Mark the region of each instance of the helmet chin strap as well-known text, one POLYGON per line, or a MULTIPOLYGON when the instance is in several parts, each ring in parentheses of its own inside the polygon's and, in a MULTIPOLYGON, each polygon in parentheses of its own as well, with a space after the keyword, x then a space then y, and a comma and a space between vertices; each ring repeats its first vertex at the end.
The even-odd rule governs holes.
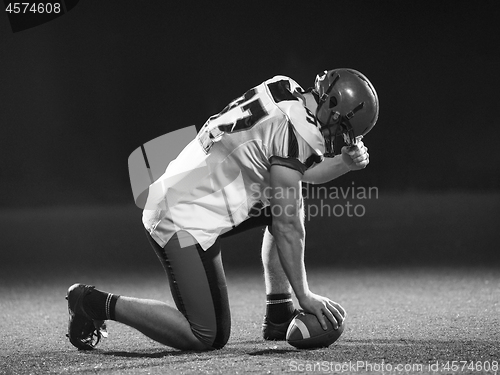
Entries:
POLYGON ((327 127, 320 128, 325 141, 325 152, 324 156, 327 157, 331 157, 335 156, 334 149, 334 140, 336 136, 332 131, 332 127, 327 126, 327 127))
POLYGON ((338 128, 340 125, 341 115, 337 112, 331 112, 326 124, 323 123, 318 119, 321 125, 321 131, 325 141, 325 157, 331 157, 335 156, 334 147, 334 142, 335 138, 339 135, 338 132, 338 128))
POLYGON ((354 134, 354 130, 347 117, 346 116, 342 116, 337 112, 332 112, 328 120, 326 125, 322 123, 321 131, 323 136, 325 140, 325 150, 326 148, 325 157, 331 157, 335 156, 334 147, 334 139, 339 136, 342 136, 347 146, 349 147, 356 146, 357 140, 354 134))
POLYGON ((341 122, 342 131, 341 129, 341 131, 344 141, 348 147, 355 146, 356 146, 357 140, 354 134, 354 131, 352 126, 350 123, 348 118, 344 116, 341 122))

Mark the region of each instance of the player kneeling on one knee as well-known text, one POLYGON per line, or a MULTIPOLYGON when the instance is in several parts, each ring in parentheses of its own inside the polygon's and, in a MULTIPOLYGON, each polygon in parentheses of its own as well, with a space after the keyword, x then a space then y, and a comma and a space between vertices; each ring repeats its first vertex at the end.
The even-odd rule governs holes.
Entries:
MULTIPOLYGON (((330 325, 336 330, 342 326, 346 313, 342 306, 326 297, 315 294, 309 289, 304 263, 305 233, 302 183, 322 184, 351 171, 365 168, 370 163, 367 148, 361 140, 374 126, 378 118, 378 99, 375 89, 364 75, 352 69, 334 69, 318 74, 312 88, 305 90, 289 77, 275 76, 250 89, 207 120, 193 140, 184 147, 175 160, 163 160, 157 157, 168 146, 155 143, 142 149, 142 165, 150 167, 141 174, 147 176, 151 170, 165 170, 140 196, 146 196, 142 219, 149 241, 165 270, 175 307, 160 301, 114 295, 83 284, 75 284, 68 291, 68 307, 70 315, 68 334, 71 343, 79 349, 92 349, 105 333, 105 320, 112 319, 134 328, 156 341, 180 350, 206 350, 223 348, 229 338, 231 321, 225 275, 221 257, 221 237, 236 235, 250 228, 265 227, 261 251, 266 292, 266 309, 262 330, 263 338, 269 340, 285 340, 288 325, 300 310, 315 315, 324 331, 330 325), (292 292, 301 306, 293 306, 292 292)), ((249 249, 231 249, 228 251, 249 251, 249 249)))

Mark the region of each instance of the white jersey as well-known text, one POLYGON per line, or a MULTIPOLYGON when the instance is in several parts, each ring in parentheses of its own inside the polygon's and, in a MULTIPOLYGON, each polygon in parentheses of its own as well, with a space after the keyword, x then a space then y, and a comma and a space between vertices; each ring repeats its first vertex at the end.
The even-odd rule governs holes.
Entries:
POLYGON ((264 207, 269 205, 270 165, 280 165, 303 172, 323 160, 324 140, 313 115, 305 106, 301 87, 293 80, 284 76, 277 76, 251 89, 241 97, 234 100, 220 113, 209 118, 197 135, 168 166, 164 174, 150 186, 148 199, 143 214, 143 223, 153 238, 163 247, 175 232, 182 230, 189 232, 205 251, 213 244, 219 235, 230 230, 249 218, 250 209, 257 205, 264 207))

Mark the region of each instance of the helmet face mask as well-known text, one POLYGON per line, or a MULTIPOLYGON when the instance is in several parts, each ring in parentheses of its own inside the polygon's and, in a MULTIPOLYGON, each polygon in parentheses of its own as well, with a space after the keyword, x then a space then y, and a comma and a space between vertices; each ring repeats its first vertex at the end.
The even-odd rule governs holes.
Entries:
POLYGON ((318 98, 318 105, 316 111, 316 117, 321 126, 321 131, 325 139, 326 156, 333 156, 334 139, 339 136, 343 136, 345 143, 349 146, 355 145, 357 141, 371 130, 378 119, 379 107, 378 96, 373 86, 363 74, 353 69, 334 69, 317 76, 313 90, 318 98))

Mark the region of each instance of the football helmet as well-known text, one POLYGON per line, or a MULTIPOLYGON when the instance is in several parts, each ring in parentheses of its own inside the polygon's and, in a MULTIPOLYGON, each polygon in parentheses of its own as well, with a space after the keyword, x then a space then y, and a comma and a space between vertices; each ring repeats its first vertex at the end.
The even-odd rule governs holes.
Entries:
POLYGON ((350 146, 355 145, 358 137, 362 137, 373 128, 377 121, 379 113, 379 102, 377 94, 373 86, 367 78, 361 72, 351 69, 336 69, 325 71, 316 77, 313 92, 316 96, 318 103, 316 111, 316 117, 321 127, 321 131, 325 139, 325 145, 326 149, 325 156, 332 156, 334 152, 334 141, 335 137, 342 135, 346 144, 350 146))

